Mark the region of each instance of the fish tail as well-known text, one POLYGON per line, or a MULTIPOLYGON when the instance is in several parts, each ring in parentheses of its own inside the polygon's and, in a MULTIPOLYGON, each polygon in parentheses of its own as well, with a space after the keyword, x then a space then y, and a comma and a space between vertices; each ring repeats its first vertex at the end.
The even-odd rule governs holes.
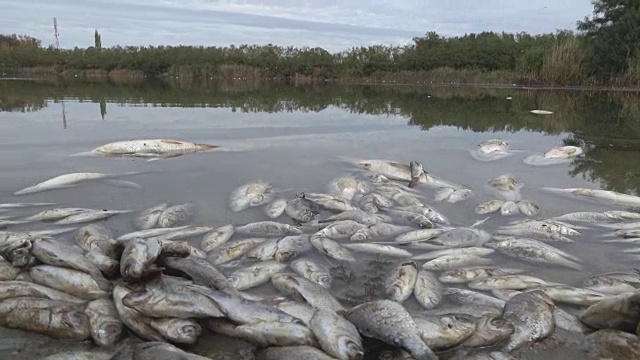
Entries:
POLYGON ((95 152, 91 151, 85 151, 87 152, 82 152, 71 154, 68 156, 71 157, 90 156, 95 156, 96 154, 95 152))
POLYGON ((220 147, 215 145, 209 144, 203 144, 199 143, 201 144, 195 144, 198 151, 205 151, 211 149, 217 148, 220 147))

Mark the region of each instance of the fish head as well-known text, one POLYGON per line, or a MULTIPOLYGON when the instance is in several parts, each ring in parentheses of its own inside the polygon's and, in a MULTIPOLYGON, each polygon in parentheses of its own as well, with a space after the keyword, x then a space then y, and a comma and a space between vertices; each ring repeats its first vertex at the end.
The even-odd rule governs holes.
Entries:
POLYGON ((143 289, 131 291, 122 298, 122 303, 126 306, 131 308, 135 308, 139 305, 144 304, 149 302, 153 299, 154 295, 153 291, 147 288, 143 289))
POLYGON ((440 326, 443 333, 456 338, 460 337, 464 337, 474 331, 476 327, 476 322, 472 318, 462 315, 451 315, 449 316, 444 316, 440 318, 440 326))
POLYGON ((280 251, 282 250, 277 250, 275 256, 276 261, 280 263, 285 263, 290 261, 298 256, 298 252, 294 250, 288 250, 280 251))
POLYGON ((371 230, 367 228, 359 230, 357 232, 353 234, 350 238, 351 241, 365 241, 373 235, 371 230))
POLYGON ((75 307, 69 307, 65 306, 59 309, 55 309, 62 312, 61 317, 61 323, 67 331, 74 333, 85 332, 89 333, 90 329, 90 321, 87 315, 81 310, 75 307))
POLYGON ((493 334, 500 337, 506 337, 510 335, 515 331, 515 327, 509 322, 505 320, 500 316, 487 315, 480 319, 477 325, 478 330, 482 329, 483 330, 493 334))
POLYGON ((114 323, 109 323, 99 327, 96 331, 97 331, 97 338, 101 340, 105 345, 115 344, 122 334, 122 327, 119 323, 113 322, 114 323))
POLYGON ((462 270, 458 269, 451 269, 453 270, 449 270, 442 273, 439 278, 441 282, 450 283, 463 283, 466 279, 466 272, 462 270))

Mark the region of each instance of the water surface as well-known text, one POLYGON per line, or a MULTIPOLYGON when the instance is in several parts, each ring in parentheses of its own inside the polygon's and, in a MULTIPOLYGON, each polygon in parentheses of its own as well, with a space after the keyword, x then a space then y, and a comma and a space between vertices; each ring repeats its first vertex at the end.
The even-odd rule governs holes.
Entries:
MULTIPOLYGON (((46 83, 22 81, 1 81, 0 92, 0 202, 56 202, 62 207, 78 207, 141 210, 165 201, 175 204, 193 202, 199 210, 192 223, 216 227, 230 223, 240 224, 267 219, 260 207, 234 214, 226 205, 229 193, 239 185, 259 178, 271 182, 288 197, 300 191, 321 193, 330 179, 348 173, 359 173, 343 159, 386 159, 406 162, 420 160, 431 174, 471 187, 475 194, 474 198, 454 204, 433 202, 433 190, 422 189, 429 202, 458 226, 468 226, 481 219, 473 210, 476 204, 494 198, 484 187, 486 180, 508 172, 524 184, 523 197, 537 203, 542 210, 537 217, 548 217, 575 211, 594 211, 618 209, 544 193, 539 187, 576 187, 601 188, 636 194, 640 186, 640 100, 637 95, 600 92, 542 91, 508 89, 422 88, 351 86, 298 86, 236 82, 189 84, 152 83, 121 85, 106 83, 46 83), (70 156, 112 141, 146 138, 168 138, 219 145, 221 150, 155 161, 70 156), (16 197, 12 192, 62 174, 73 172, 123 172, 142 171, 125 179, 142 184, 142 190, 121 188, 96 183, 16 197), (586 155, 567 164, 539 167, 525 165, 522 158, 566 143, 585 147, 586 155), (477 162, 468 152, 484 140, 502 137, 518 153, 496 162, 477 162), (533 109, 551 110, 555 114, 544 116, 528 113, 533 109)), ((496 254, 490 256, 498 263, 530 270, 535 277, 578 285, 591 274, 633 269, 634 259, 620 258, 620 249, 629 246, 602 242, 602 233, 587 231, 572 244, 553 244, 583 260, 590 274, 560 268, 527 265, 496 254)), ((4 329, 0 349, 2 357, 27 358, 73 348, 78 344, 55 344, 42 337, 4 329), (39 351, 25 344, 36 340, 48 344, 39 351)), ((336 281, 331 289, 345 298, 365 290, 348 282, 380 285, 374 276, 366 277, 371 265, 385 271, 393 264, 361 262, 350 281, 336 281)), ((135 230, 129 215, 113 217, 104 224, 118 234, 135 230)), ((567 348, 540 348, 525 357, 537 358, 555 356, 580 359, 567 348)), ((221 351, 234 352, 223 340, 214 346, 201 341, 193 350, 213 356, 221 351)), ((511 220, 525 219, 522 214, 508 219, 496 214, 481 227, 488 231, 511 220)), ((408 308, 418 309, 414 298, 404 303, 408 308)), ((269 284, 254 291, 271 291, 269 284)), ((71 234, 59 237, 71 242, 71 234)))

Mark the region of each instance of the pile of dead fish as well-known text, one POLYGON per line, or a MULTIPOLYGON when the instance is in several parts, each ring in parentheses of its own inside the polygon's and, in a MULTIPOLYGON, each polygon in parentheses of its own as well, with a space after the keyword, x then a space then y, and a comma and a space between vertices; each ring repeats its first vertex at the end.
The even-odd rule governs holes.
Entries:
MULTIPOLYGON (((586 358, 640 359, 640 274, 631 272, 585 275, 582 284, 563 284, 530 274, 535 266, 564 268, 568 271, 585 272, 582 260, 562 249, 594 226, 612 230, 627 241, 640 233, 640 212, 622 211, 568 213, 551 218, 517 220, 489 231, 480 228, 485 220, 469 225, 453 224, 425 199, 427 190, 432 191, 434 201, 459 202, 474 196, 469 188, 428 174, 419 162, 403 163, 381 160, 355 161, 354 173, 330 180, 324 192, 304 192, 288 196, 266 181, 254 181, 238 187, 229 195, 228 208, 236 213, 260 206, 264 221, 214 227, 188 224, 198 209, 192 204, 161 204, 136 213, 131 220, 137 231, 119 235, 102 225, 91 223, 78 228, 53 227, 49 230, 0 232, 0 326, 46 335, 54 339, 77 342, 90 340, 117 359, 206 359, 182 349, 209 336, 227 336, 253 344, 254 356, 264 359, 361 359, 372 354, 387 359, 510 359, 553 338, 571 334, 586 358), (379 291, 365 289, 365 295, 346 294, 345 279, 338 279, 337 267, 358 273, 364 257, 383 260, 392 265, 384 271, 379 291), (143 341, 120 347, 128 333, 143 341), (506 258, 523 266, 499 266, 506 258), (64 240, 65 233, 73 233, 74 245, 64 240)), ((0 204, 0 209, 10 210, 3 226, 22 226, 34 223, 79 224, 127 214, 128 210, 96 210, 81 208, 55 208, 21 216, 16 214, 40 206, 54 207, 52 203, 0 204)), ((488 187, 503 199, 477 207, 475 212, 486 215, 500 209, 504 215, 536 215, 539 207, 519 195, 521 185, 508 174, 489 180, 488 187)), ((640 198, 611 192, 595 192, 586 196, 628 203, 640 198)), ((48 359, 90 359, 96 352, 52 354, 48 359)), ((563 189, 571 195, 586 195, 585 191, 563 189)))

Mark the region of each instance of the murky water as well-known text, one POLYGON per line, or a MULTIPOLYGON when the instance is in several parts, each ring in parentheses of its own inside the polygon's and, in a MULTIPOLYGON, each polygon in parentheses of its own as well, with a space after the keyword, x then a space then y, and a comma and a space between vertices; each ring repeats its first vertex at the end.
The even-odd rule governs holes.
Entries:
MULTIPOLYGON (((196 85, 136 84, 132 85, 94 84, 57 84, 2 80, 0 92, 0 202, 55 202, 64 207, 78 207, 141 210, 168 200, 175 204, 193 202, 198 211, 192 223, 216 227, 230 223, 240 224, 267 219, 259 207, 235 214, 226 206, 229 193, 237 186, 255 179, 268 180, 290 197, 297 192, 322 192, 330 179, 356 170, 343 160, 349 158, 421 161, 431 174, 471 187, 476 196, 455 204, 429 202, 457 225, 468 226, 483 218, 472 211, 476 204, 494 198, 484 187, 486 180, 508 172, 523 184, 523 197, 539 204, 541 218, 575 211, 610 210, 615 208, 553 195, 539 190, 542 186, 603 188, 630 193, 640 190, 640 97, 636 94, 624 94, 550 91, 438 88, 363 87, 258 85, 236 82, 196 85), (137 138, 169 138, 219 145, 222 150, 154 161, 69 156, 109 142, 137 138), (99 182, 18 197, 10 195, 17 190, 61 174, 73 172, 123 172, 142 171, 125 179, 141 184, 143 189, 116 188, 99 182), (535 167, 524 164, 522 158, 564 144, 583 145, 587 154, 569 164, 535 167), (474 160, 468 151, 489 138, 504 138, 517 153, 504 159, 485 163, 474 160), (546 116, 530 114, 529 109, 551 110, 555 114, 546 116)), ((620 258, 620 249, 630 246, 601 242, 601 233, 587 231, 572 244, 553 244, 583 260, 589 273, 632 269, 637 260, 620 258)), ((0 358, 30 358, 81 345, 53 343, 46 338, 4 329, 0 343, 0 358), (27 344, 43 342, 39 350, 27 344)), ((590 274, 560 268, 526 265, 496 254, 489 256, 498 263, 530 270, 533 275, 552 281, 578 285, 590 274)), ((236 349, 225 341, 201 341, 192 350, 213 357, 221 351, 232 352, 236 349)), ((570 350, 559 347, 523 355, 532 358, 581 358, 570 350)), ((118 233, 134 231, 131 216, 119 215, 104 223, 118 233)), ((481 226, 488 231, 511 220, 522 219, 523 214, 507 219, 497 213, 481 226)), ((344 281, 335 281, 333 291, 344 296, 363 290, 344 281)), ((354 272, 357 284, 362 284, 369 269, 364 261, 354 272)), ((418 309, 414 298, 404 304, 411 309, 418 309)), ((269 284, 251 292, 271 291, 269 284)), ((428 199, 433 199, 433 190, 423 190, 428 199)), ((61 239, 71 240, 71 235, 62 235, 61 239)))

